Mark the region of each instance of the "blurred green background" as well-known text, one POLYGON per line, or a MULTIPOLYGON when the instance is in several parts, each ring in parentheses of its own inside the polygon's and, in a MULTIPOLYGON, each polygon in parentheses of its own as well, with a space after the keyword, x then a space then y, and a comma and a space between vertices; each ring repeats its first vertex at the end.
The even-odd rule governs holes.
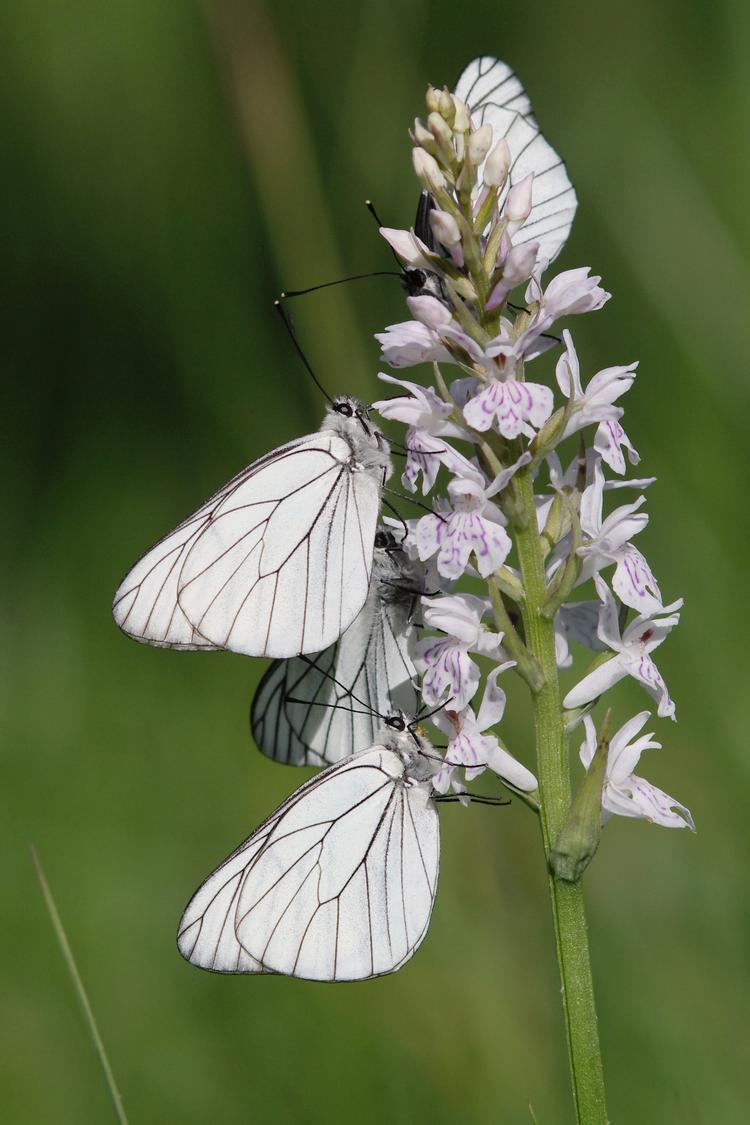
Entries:
MULTIPOLYGON (((643 772, 693 809, 698 837, 619 820, 610 826, 586 883, 611 1116, 615 1123, 747 1121, 748 927, 747 577, 748 411, 750 9, 735 2, 452 4, 445 0, 175 3, 6 0, 0 13, 4 81, 2 125, 4 460, 6 551, 3 663, 2 998, 0 1113, 8 1123, 108 1121, 107 1095, 36 886, 27 846, 34 841, 45 864, 133 1122, 527 1122, 530 1100, 541 1125, 569 1121, 566 1061, 548 907, 534 823, 525 810, 444 809, 442 883, 429 936, 418 956, 395 978, 335 988, 280 979, 220 978, 189 968, 173 947, 177 919, 197 883, 300 779, 252 750, 245 713, 263 662, 151 650, 125 640, 110 621, 110 598, 124 570, 144 548, 253 457, 317 425, 323 404, 296 359, 270 304, 276 292, 360 270, 391 267, 362 201, 371 196, 390 225, 409 223, 415 198, 406 131, 428 81, 450 83, 473 55, 493 52, 511 61, 529 90, 544 130, 567 160, 581 204, 561 266, 591 264, 615 296, 604 311, 573 325, 585 373, 640 357, 640 375, 628 406, 628 430, 658 482, 648 497, 652 522, 641 541, 668 597, 686 596, 684 624, 659 653, 681 720, 658 725, 666 747, 647 756, 643 772)), ((301 338, 330 387, 375 396, 377 360, 372 332, 404 315, 398 284, 380 278, 305 298, 294 309, 301 338)), ((506 742, 527 762, 531 751, 527 709, 511 703, 506 742)), ((621 719, 643 704, 643 695, 621 689, 621 719)))

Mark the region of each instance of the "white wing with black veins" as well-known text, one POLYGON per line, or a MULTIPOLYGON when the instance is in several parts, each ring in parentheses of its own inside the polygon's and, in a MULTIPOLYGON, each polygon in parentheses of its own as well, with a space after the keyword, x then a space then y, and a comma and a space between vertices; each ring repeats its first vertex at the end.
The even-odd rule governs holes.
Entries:
POLYGON ((248 467, 140 559, 115 594, 113 612, 118 625, 136 640, 167 647, 194 649, 222 648, 248 655, 282 657, 322 651, 342 634, 359 614, 368 592, 380 492, 378 478, 355 463, 350 445, 339 434, 324 430, 283 446, 248 467))
POLYGON ((251 708, 251 729, 258 748, 274 760, 289 764, 316 766, 332 765, 352 753, 371 746, 384 717, 398 710, 414 715, 420 707, 416 671, 408 653, 413 628, 410 621, 411 597, 383 599, 377 577, 373 575, 368 599, 355 621, 336 643, 315 656, 274 662, 264 675, 251 708))
MULTIPOLYGON (((509 144, 512 160, 509 177, 511 187, 533 171, 532 202, 531 213, 521 229, 513 237, 514 245, 538 239, 541 256, 551 260, 558 254, 568 237, 577 207, 577 197, 562 160, 541 134, 528 97, 517 76, 507 64, 495 58, 484 56, 474 60, 462 73, 455 90, 456 96, 470 107, 474 128, 489 121, 492 126, 494 142, 505 136, 509 144)), ((480 179, 483 165, 479 169, 480 179)))
POLYGON ((185 958, 200 967, 227 972, 271 972, 320 981, 360 980, 392 972, 411 957, 426 935, 436 891, 439 866, 439 824, 429 784, 412 781, 400 754, 379 744, 327 769, 298 789, 201 887, 185 911, 178 934, 178 947, 185 958))

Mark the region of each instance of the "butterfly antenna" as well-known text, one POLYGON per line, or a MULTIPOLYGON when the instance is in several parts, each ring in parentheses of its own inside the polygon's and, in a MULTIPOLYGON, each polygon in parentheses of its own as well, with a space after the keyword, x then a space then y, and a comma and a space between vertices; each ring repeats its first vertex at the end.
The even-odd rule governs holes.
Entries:
POLYGON ((349 708, 339 704, 327 703, 314 700, 307 700, 296 698, 291 696, 287 696, 285 701, 289 703, 300 704, 306 706, 316 706, 325 707, 331 709, 340 709, 353 714, 372 715, 376 715, 376 717, 381 718, 377 713, 349 708))
POLYGON ((374 203, 369 199, 365 199, 365 205, 367 209, 370 213, 374 219, 379 228, 384 225, 381 220, 375 207, 374 203))
MULTIPOLYGON (((434 516, 444 523, 448 523, 446 519, 432 508, 416 499, 412 496, 405 496, 389 488, 384 488, 384 491, 404 501, 411 503, 434 516)), ((384 499, 383 504, 388 503, 384 499)))
POLYGON ((332 281, 315 285, 301 290, 286 290, 280 294, 279 300, 284 300, 308 294, 324 289, 359 280, 382 276, 401 278, 401 274, 394 271, 372 271, 370 272, 357 275, 352 275, 332 281))
POLYGON ((403 544, 409 534, 409 529, 407 523, 397 510, 387 499, 383 498, 382 501, 383 505, 389 509, 393 513, 404 529, 404 537, 401 542, 403 544))
POLYGON ((291 319, 288 315, 283 307, 280 299, 275 299, 274 305, 280 316, 288 333, 292 343, 297 353, 309 374, 318 388, 330 404, 334 402, 333 398, 326 390, 318 379, 303 350, 298 341, 291 319))
POLYGON ((428 720, 431 716, 444 709, 453 701, 453 696, 447 700, 426 713, 422 713, 421 709, 415 718, 413 725, 416 725, 420 722, 428 720))
POLYGON ((345 692, 345 694, 365 708, 367 713, 381 719, 385 719, 385 717, 373 709, 364 701, 357 697, 351 689, 345 685, 329 672, 319 666, 305 655, 300 654, 298 658, 323 675, 330 680, 345 692))
POLYGON ((447 452, 445 446, 432 450, 422 447, 415 449, 410 449, 400 443, 389 439, 389 446, 391 450, 401 454, 407 456, 411 454, 430 456, 438 456, 447 452))
MULTIPOLYGON (((531 311, 524 306, 515 304, 511 302, 507 302, 507 307, 517 313, 523 313, 527 314, 531 311)), ((541 333, 541 337, 543 338, 552 340, 559 344, 562 344, 562 338, 554 334, 546 333, 541 333)))
MULTIPOLYGON (((366 207, 374 219, 378 227, 381 228, 384 226, 372 201, 368 199, 364 202, 366 207)), ((393 248, 394 247, 390 247, 391 253, 400 271, 398 275, 402 280, 406 275, 407 271, 393 248)))
POLYGON ((512 803, 509 799, 495 798, 482 795, 467 793, 462 794, 444 795, 439 795, 432 798, 435 803, 462 803, 462 799, 467 799, 471 803, 475 803, 481 805, 497 807, 506 806, 512 803))

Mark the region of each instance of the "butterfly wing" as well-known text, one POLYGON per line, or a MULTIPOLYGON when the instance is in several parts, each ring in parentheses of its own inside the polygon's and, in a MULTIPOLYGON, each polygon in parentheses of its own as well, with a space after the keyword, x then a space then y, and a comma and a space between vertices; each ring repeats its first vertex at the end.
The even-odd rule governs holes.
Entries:
POLYGON ((194 965, 214 972, 227 973, 260 973, 265 971, 260 963, 249 955, 238 942, 235 930, 235 915, 245 873, 267 838, 268 832, 264 824, 224 862, 202 886, 192 899, 183 916, 178 935, 178 947, 183 956, 194 965))
MULTIPOLYGON (((486 123, 492 124, 494 142, 505 136, 509 144, 512 160, 509 178, 510 186, 534 172, 531 213, 521 229, 513 237, 514 245, 537 239, 540 244, 540 256, 552 260, 559 252, 567 239, 577 207, 577 197, 562 160, 541 134, 528 97, 518 78, 507 64, 495 58, 484 56, 474 60, 462 73, 455 90, 456 95, 470 107, 474 127, 486 123)), ((480 179, 483 165, 479 170, 480 179)))
POLYGON ((351 447, 341 436, 323 430, 278 449, 250 466, 151 550, 132 569, 115 595, 114 616, 121 628, 135 638, 153 644, 182 648, 223 648, 248 655, 287 656, 319 651, 334 641, 353 621, 367 596, 380 494, 380 483, 372 473, 352 468, 351 447))
POLYGON ((417 674, 408 652, 412 631, 408 599, 385 601, 379 595, 377 579, 373 578, 368 599, 355 621, 334 645, 309 659, 301 658, 273 662, 261 682, 251 707, 251 730, 258 748, 269 757, 287 764, 315 766, 331 765, 349 755, 372 744, 383 717, 398 709, 415 715, 420 703, 415 685, 417 674))
POLYGON ((194 513, 144 554, 126 575, 115 594, 113 605, 113 616, 118 626, 133 639, 159 647, 192 650, 210 650, 218 648, 197 632, 178 603, 178 585, 182 564, 192 544, 205 529, 215 508, 245 474, 241 474, 209 499, 194 513))
POLYGON ((360 980, 394 971, 410 958, 425 936, 432 910, 439 871, 439 832, 437 812, 426 786, 409 783, 401 756, 383 746, 374 746, 319 774, 296 791, 264 825, 206 881, 186 909, 177 941, 183 956, 202 967, 241 972, 271 971, 301 978, 327 981, 360 980))

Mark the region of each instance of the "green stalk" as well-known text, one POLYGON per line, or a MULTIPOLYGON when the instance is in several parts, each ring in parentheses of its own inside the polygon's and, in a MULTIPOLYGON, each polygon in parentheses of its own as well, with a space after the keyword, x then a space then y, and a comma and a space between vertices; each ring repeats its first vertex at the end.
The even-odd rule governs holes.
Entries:
POLYGON ((545 681, 534 697, 537 762, 541 801, 540 821, 549 874, 549 884, 567 1038, 572 1087, 578 1125, 607 1125, 604 1085, 582 883, 568 883, 555 878, 548 867, 552 848, 566 820, 571 801, 570 774, 556 659, 553 622, 542 613, 547 596, 542 542, 537 530, 532 477, 527 468, 516 473, 518 492, 526 519, 515 529, 522 581, 526 594, 522 607, 526 645, 541 667, 545 681))
POLYGON ((102 1070, 111 1101, 115 1117, 120 1125, 129 1125, 122 1101, 94 1015, 89 999, 79 972, 58 911, 35 847, 31 846, 31 853, 37 876, 48 913, 69 974, 79 1001, 91 1040, 102 1070))

